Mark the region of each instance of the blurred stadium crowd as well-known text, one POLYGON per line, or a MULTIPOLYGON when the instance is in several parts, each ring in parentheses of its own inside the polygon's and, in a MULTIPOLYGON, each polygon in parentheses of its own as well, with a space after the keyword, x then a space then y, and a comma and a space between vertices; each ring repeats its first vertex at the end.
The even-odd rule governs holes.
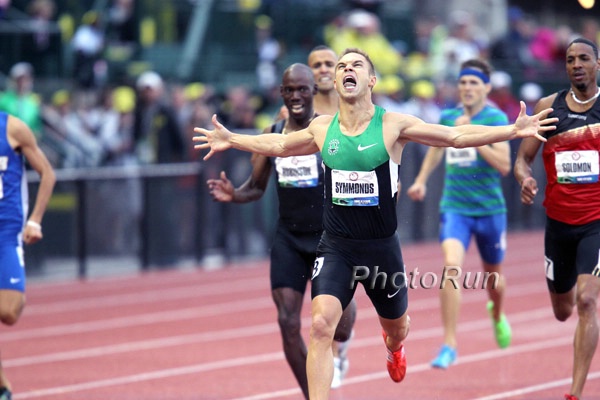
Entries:
MULTIPOLYGON (((32 129, 54 167, 59 169, 197 162, 202 155, 192 149, 193 126, 208 126, 214 112, 230 129, 259 131, 272 122, 281 105, 278 86, 281 71, 292 62, 306 62, 306 56, 313 46, 324 44, 339 52, 348 47, 358 47, 370 54, 379 75, 374 101, 387 109, 416 115, 429 122, 438 122, 440 110, 456 104, 455 82, 459 66, 466 59, 480 57, 488 59, 496 70, 492 76, 493 93, 489 97, 514 120, 518 113, 518 99, 524 99, 530 107, 545 93, 561 83, 565 46, 577 35, 599 42, 600 26, 596 18, 582 17, 552 26, 517 6, 506 4, 506 30, 501 35, 492 37, 474 12, 455 8, 444 18, 414 14, 396 23, 411 33, 403 37, 392 25, 387 10, 394 1, 372 0, 296 0, 296 7, 328 7, 315 31, 307 27, 301 41, 294 43, 281 34, 282 3, 275 0, 175 0, 171 1, 131 0, 80 1, 58 0, 2 0, 0 4, 0 32, 3 56, 0 62, 4 75, 0 95, 0 109, 22 118, 32 129), (234 46, 217 60, 204 44, 193 73, 183 77, 177 74, 184 37, 199 20, 192 17, 203 5, 210 5, 205 41, 219 41, 218 33, 226 31, 233 37, 244 35, 245 47, 234 46), (226 12, 231 25, 211 27, 217 11, 226 12), (202 75, 210 66, 217 68, 218 82, 209 74, 202 75), (169 42, 178 51, 151 53, 166 47, 169 42)), ((203 172, 204 178, 239 160, 222 158, 209 165, 203 172)), ((121 213, 139 216, 141 206, 135 201, 121 213)), ((182 193, 190 193, 198 182, 182 179, 182 193)), ((115 241, 127 231, 120 227, 107 237, 115 241)), ((117 192, 110 188, 101 200, 109 204, 117 192)), ((135 246, 120 237, 121 247, 135 246)), ((191 226, 184 230, 187 236, 194 234, 191 226)), ((191 220, 183 216, 175 219, 180 223, 191 220)), ((239 177, 246 177, 246 169, 240 168, 239 177)), ((133 188, 129 187, 121 195, 127 197, 133 188)), ((168 194, 163 187, 157 198, 168 194)), ((182 208, 194 208, 193 202, 182 208)))
MULTIPOLYGON (((5 1, 2 24, 26 20, 32 29, 22 34, 19 51, 9 51, 8 55, 21 56, 7 67, 0 104, 1 109, 20 116, 32 127, 56 168, 110 165, 134 162, 189 161, 198 157, 189 149, 191 126, 205 126, 215 111, 234 129, 261 129, 273 119, 280 105, 278 86, 280 72, 291 62, 305 62, 304 56, 313 45, 326 44, 338 52, 348 47, 360 47, 370 54, 380 76, 376 91, 378 101, 390 109, 407 111, 435 123, 440 109, 455 104, 455 80, 460 62, 478 56, 488 59, 497 70, 492 81, 495 93, 490 97, 513 118, 517 116, 517 98, 535 102, 543 93, 548 78, 561 72, 565 47, 575 35, 598 41, 600 29, 595 18, 578 18, 573 25, 546 26, 516 6, 507 7, 507 31, 499 37, 490 37, 474 13, 458 9, 451 12, 445 22, 434 16, 413 16, 411 37, 388 37, 380 15, 385 6, 385 1, 339 0, 339 14, 328 19, 311 38, 302 43, 288 43, 277 35, 273 20, 278 17, 275 1, 223 1, 238 7, 238 16, 252 20, 254 54, 253 65, 246 65, 246 69, 255 72, 242 82, 223 85, 199 79, 184 79, 154 69, 152 63, 145 60, 140 49, 158 43, 156 22, 139 14, 140 7, 135 0, 118 0, 94 2, 87 11, 79 1, 80 19, 68 9, 68 2, 57 0, 5 1), (151 91, 173 123, 165 134, 181 140, 183 148, 172 147, 173 153, 161 159, 149 153, 144 125, 134 123, 146 90, 151 91), (127 69, 114 59, 127 59, 127 69)), ((172 41, 183 40, 182 16, 171 16, 172 41)), ((168 20, 169 11, 159 10, 154 19, 168 20)), ((170 73, 175 70, 179 60, 171 59, 170 73)), ((226 82, 228 72, 225 68, 220 73, 226 82)), ((303 0, 310 7, 316 2, 303 0)))

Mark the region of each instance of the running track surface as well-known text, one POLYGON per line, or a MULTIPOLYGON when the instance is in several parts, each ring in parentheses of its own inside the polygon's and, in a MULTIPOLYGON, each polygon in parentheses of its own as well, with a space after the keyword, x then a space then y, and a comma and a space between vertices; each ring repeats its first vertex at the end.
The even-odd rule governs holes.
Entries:
MULTIPOLYGON (((28 306, 17 326, 0 329, 0 340, 4 367, 13 384, 14 399, 86 399, 131 399, 222 400, 301 399, 300 392, 283 356, 274 306, 270 297, 267 260, 231 265, 211 271, 201 269, 152 272, 139 275, 53 283, 31 282, 28 288, 28 306)), ((570 384, 575 317, 562 324, 553 318, 543 275, 543 240, 541 232, 509 234, 505 273, 508 282, 506 308, 514 333, 512 346, 502 351, 496 347, 485 306, 486 296, 482 288, 463 291, 459 330, 459 358, 457 364, 445 371, 430 369, 429 363, 442 341, 437 290, 420 287, 409 291, 409 310, 412 322, 406 349, 409 366, 406 379, 400 385, 390 381, 385 366, 385 351, 375 313, 362 288, 357 289, 358 315, 354 338, 349 351, 350 370, 342 387, 331 392, 331 399, 441 399, 445 400, 462 399, 562 399, 570 384)), ((408 271, 440 273, 441 251, 437 242, 402 246, 408 271)), ((595 357, 585 389, 585 399, 600 399, 600 361, 595 357)), ((464 268, 474 273, 481 270, 477 255, 471 245, 464 268)), ((307 294, 303 315, 303 332, 307 338, 310 310, 307 294)))

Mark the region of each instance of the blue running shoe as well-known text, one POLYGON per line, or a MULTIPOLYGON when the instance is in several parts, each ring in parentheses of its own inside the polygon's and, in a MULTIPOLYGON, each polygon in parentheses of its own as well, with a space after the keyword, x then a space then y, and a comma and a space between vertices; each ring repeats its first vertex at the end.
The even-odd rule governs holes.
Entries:
POLYGON ((455 363, 457 356, 457 350, 447 345, 443 345, 440 350, 436 358, 431 362, 431 366, 435 368, 443 369, 447 369, 451 365, 455 363))

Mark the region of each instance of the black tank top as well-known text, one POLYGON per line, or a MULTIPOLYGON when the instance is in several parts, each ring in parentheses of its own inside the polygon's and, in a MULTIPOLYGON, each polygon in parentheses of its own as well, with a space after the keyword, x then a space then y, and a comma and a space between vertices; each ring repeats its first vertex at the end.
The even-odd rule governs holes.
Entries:
MULTIPOLYGON (((279 204, 279 218, 281 223, 293 232, 317 232, 322 230, 324 174, 322 166, 322 160, 319 152, 313 155, 285 157, 286 158, 272 157, 270 160, 275 170, 276 181, 279 204)), ((272 127, 272 133, 282 133, 285 121, 281 120, 272 127)))

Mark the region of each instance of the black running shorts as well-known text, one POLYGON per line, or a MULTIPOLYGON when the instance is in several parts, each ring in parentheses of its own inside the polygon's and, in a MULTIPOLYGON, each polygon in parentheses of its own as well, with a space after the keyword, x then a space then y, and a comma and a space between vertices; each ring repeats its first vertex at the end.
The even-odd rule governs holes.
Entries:
POLYGON ((317 257, 312 275, 312 298, 324 294, 332 295, 339 299, 343 309, 349 304, 359 283, 361 283, 380 317, 394 319, 401 317, 407 309, 408 298, 406 276, 400 246, 398 233, 387 238, 370 240, 357 240, 338 237, 325 232, 317 249, 317 257))
POLYGON ((321 237, 321 232, 313 232, 303 233, 291 232, 283 225, 279 223, 272 245, 270 259, 271 263, 270 270, 271 289, 284 288, 291 288, 303 294, 305 292, 307 283, 310 278, 315 258, 315 254, 317 246, 321 237))
POLYGON ((592 274, 600 277, 600 221, 596 221, 583 225, 571 225, 547 218, 545 233, 545 267, 547 284, 550 291, 561 294, 570 291, 576 283, 579 274, 592 274))

